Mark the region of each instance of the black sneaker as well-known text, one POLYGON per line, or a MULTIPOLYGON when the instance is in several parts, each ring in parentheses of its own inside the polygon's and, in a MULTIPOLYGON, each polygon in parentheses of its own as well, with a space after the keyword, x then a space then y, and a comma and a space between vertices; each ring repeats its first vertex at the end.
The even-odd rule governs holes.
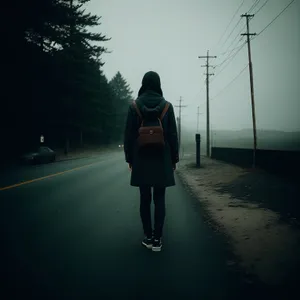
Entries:
POLYGON ((154 238, 153 241, 152 247, 152 251, 157 252, 161 251, 162 246, 162 242, 161 239, 158 239, 154 238))
POLYGON ((142 245, 146 247, 148 249, 152 249, 153 241, 153 239, 151 238, 145 237, 142 241, 142 245))

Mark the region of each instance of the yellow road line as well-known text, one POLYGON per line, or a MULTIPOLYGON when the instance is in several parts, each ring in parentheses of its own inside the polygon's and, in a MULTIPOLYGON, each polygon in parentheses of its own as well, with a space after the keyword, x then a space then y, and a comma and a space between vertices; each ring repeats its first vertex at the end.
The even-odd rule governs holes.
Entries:
POLYGON ((0 191, 2 191, 10 189, 24 185, 28 184, 42 180, 53 177, 64 174, 70 172, 80 169, 81 169, 88 166, 96 164, 97 163, 93 163, 78 167, 68 170, 52 174, 42 177, 41 177, 26 181, 15 184, 1 188, 0 187, 0 191))

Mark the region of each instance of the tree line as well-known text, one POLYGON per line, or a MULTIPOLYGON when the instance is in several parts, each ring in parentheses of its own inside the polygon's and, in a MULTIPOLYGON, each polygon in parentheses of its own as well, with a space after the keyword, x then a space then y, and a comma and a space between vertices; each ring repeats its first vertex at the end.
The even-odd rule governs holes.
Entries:
POLYGON ((96 33, 91 29, 100 27, 102 17, 86 12, 86 4, 91 0, 18 0, 9 2, 1 14, 3 32, 2 37, 2 76, 1 134, 2 156, 13 156, 33 147, 39 146, 41 134, 45 139, 45 144, 56 149, 63 148, 67 151, 71 148, 87 145, 105 145, 121 141, 129 102, 132 101, 132 92, 125 78, 118 72, 109 82, 103 71, 104 62, 102 54, 109 53, 106 45, 111 38, 101 33, 96 33))

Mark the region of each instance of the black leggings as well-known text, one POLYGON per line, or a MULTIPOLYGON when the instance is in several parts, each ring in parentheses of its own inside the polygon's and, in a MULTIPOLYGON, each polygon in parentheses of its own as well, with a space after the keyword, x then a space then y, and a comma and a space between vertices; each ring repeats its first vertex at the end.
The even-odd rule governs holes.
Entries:
MULTIPOLYGON (((165 187, 153 187, 153 198, 155 206, 154 221, 154 237, 161 238, 162 234, 165 216, 165 187)), ((143 226, 144 233, 147 237, 151 237, 152 235, 151 209, 151 203, 152 197, 151 186, 144 186, 140 188, 140 214, 143 226)))

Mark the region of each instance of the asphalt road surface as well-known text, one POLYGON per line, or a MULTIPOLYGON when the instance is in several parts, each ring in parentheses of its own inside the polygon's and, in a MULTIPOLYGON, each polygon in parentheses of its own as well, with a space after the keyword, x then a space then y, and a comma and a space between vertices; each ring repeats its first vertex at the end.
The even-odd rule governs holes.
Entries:
POLYGON ((229 255, 222 236, 216 234, 205 222, 199 208, 177 179, 176 187, 169 188, 166 195, 167 211, 162 251, 157 254, 141 246, 143 234, 139 214, 139 194, 137 189, 129 185, 130 174, 124 160, 123 152, 119 152, 102 154, 97 158, 75 160, 36 166, 15 167, 11 170, 0 173, 0 209, 1 245, 0 255, 1 289, 0 299, 168 299, 245 299, 249 294, 242 283, 241 274, 228 268, 229 255))

